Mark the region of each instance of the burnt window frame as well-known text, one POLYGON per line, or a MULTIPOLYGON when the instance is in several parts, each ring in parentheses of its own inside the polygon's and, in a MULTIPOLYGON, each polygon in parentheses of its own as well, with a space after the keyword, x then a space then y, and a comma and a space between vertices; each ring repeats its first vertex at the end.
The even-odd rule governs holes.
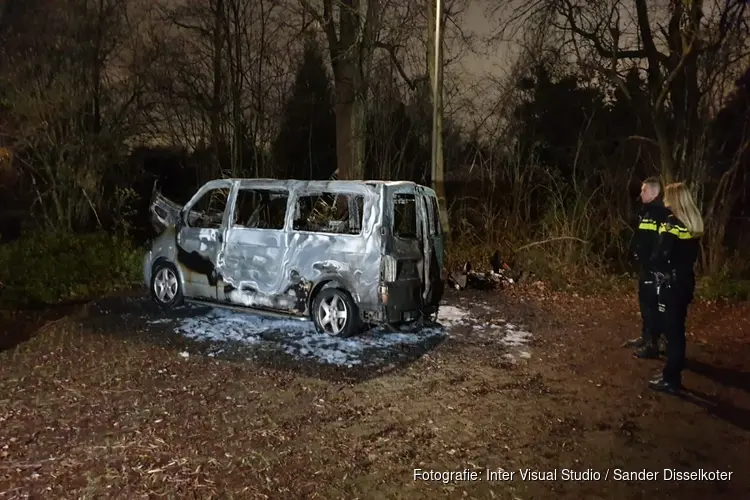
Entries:
MULTIPOLYGON (((224 223, 228 207, 230 206, 231 197, 232 197, 233 186, 229 185, 218 185, 214 187, 210 187, 201 190, 200 196, 191 203, 184 212, 184 221, 185 227, 200 230, 212 230, 221 229, 224 223), (214 192, 220 190, 226 190, 227 192, 221 219, 216 226, 208 226, 196 225, 196 222, 203 218, 197 218, 193 221, 191 221, 191 214, 194 212, 205 213, 197 210, 197 205, 207 196, 212 196, 214 192)), ((209 208, 211 203, 209 200, 209 208)))
MULTIPOLYGON (((317 234, 339 236, 361 237, 364 232, 364 225, 365 221, 364 212, 366 197, 364 193, 349 191, 342 191, 319 189, 307 189, 297 191, 294 195, 294 199, 291 208, 292 213, 290 219, 291 221, 289 230, 291 231, 309 234, 317 234), (348 197, 347 206, 352 200, 356 205, 356 200, 360 198, 361 202, 359 217, 359 227, 358 232, 338 232, 302 229, 295 228, 295 219, 297 207, 300 198, 319 198, 326 195, 343 196, 348 197)), ((347 213, 351 214, 348 208, 347 213)))
MULTIPOLYGON (((391 200, 392 211, 391 224, 391 234, 396 238, 412 241, 413 240, 419 240, 420 232, 419 225, 419 206, 418 193, 413 191, 396 191, 392 193, 391 200), (399 197, 407 198, 411 198, 414 208, 414 236, 409 235, 407 236, 397 234, 396 227, 396 206, 399 204, 395 202, 399 197)), ((405 205, 409 203, 404 203, 405 205)))
POLYGON ((229 218, 228 225, 230 229, 258 230, 259 231, 285 231, 287 228, 287 223, 289 216, 289 202, 292 197, 292 191, 285 187, 257 186, 239 184, 235 193, 232 212, 229 218), (245 225, 239 224, 235 222, 235 215, 239 209, 238 203, 241 191, 263 192, 280 195, 284 195, 286 201, 284 211, 283 223, 280 228, 256 227, 250 227, 245 225))

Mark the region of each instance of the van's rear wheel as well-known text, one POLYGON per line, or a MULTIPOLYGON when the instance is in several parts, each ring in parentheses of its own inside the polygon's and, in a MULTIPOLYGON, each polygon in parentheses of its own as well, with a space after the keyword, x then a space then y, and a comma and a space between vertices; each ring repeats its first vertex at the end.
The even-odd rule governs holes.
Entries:
POLYGON ((360 326, 359 311, 350 294, 339 288, 324 288, 315 297, 312 310, 312 318, 318 332, 338 337, 348 337, 356 334, 360 326))

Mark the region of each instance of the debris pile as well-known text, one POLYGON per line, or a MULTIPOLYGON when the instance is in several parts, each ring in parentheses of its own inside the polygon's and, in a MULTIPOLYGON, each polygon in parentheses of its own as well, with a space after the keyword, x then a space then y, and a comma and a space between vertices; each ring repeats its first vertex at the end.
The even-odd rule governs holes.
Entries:
POLYGON ((500 258, 498 250, 490 257, 491 270, 487 272, 479 272, 473 271, 471 262, 466 262, 460 272, 448 272, 448 285, 458 290, 462 290, 469 288, 484 290, 492 290, 505 287, 503 286, 514 284, 515 280, 511 276, 511 268, 500 258))

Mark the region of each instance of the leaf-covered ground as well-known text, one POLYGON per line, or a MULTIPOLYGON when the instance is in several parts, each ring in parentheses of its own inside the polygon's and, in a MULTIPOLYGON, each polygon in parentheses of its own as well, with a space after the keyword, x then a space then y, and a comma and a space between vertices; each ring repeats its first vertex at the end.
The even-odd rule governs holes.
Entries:
MULTIPOLYGON (((480 335, 471 324, 421 357, 387 373, 358 382, 298 369, 290 359, 251 361, 180 355, 182 350, 134 331, 129 336, 87 326, 86 317, 41 317, 31 329, 28 317, 6 318, 0 325, 5 348, 0 354, 0 498, 366 498, 488 498, 527 499, 743 498, 750 489, 750 366, 750 306, 697 303, 691 311, 686 395, 680 399, 651 393, 645 385, 662 363, 636 360, 620 344, 638 331, 634 297, 584 298, 537 290, 448 297, 449 303, 492 303, 494 310, 480 312, 489 323, 495 317, 525 325, 533 334, 528 356, 506 356, 513 348, 480 335), (512 480, 454 482, 414 480, 414 469, 444 471, 500 469, 516 472, 512 480), (730 481, 664 481, 662 470, 734 472, 730 481), (614 470, 660 472, 657 481, 616 481, 614 470), (602 473, 602 480, 573 482, 561 480, 562 469, 602 473), (557 481, 523 481, 518 470, 558 471, 557 481)), ((112 331, 124 328, 113 314, 112 331)))

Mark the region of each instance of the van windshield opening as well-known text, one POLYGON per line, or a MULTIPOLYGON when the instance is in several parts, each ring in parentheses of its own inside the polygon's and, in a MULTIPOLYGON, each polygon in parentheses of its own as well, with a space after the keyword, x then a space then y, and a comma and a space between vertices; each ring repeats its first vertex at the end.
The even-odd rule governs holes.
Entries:
POLYGON ((393 236, 404 239, 417 239, 417 213, 416 198, 414 194, 396 193, 393 198, 394 209, 393 230, 393 236))

